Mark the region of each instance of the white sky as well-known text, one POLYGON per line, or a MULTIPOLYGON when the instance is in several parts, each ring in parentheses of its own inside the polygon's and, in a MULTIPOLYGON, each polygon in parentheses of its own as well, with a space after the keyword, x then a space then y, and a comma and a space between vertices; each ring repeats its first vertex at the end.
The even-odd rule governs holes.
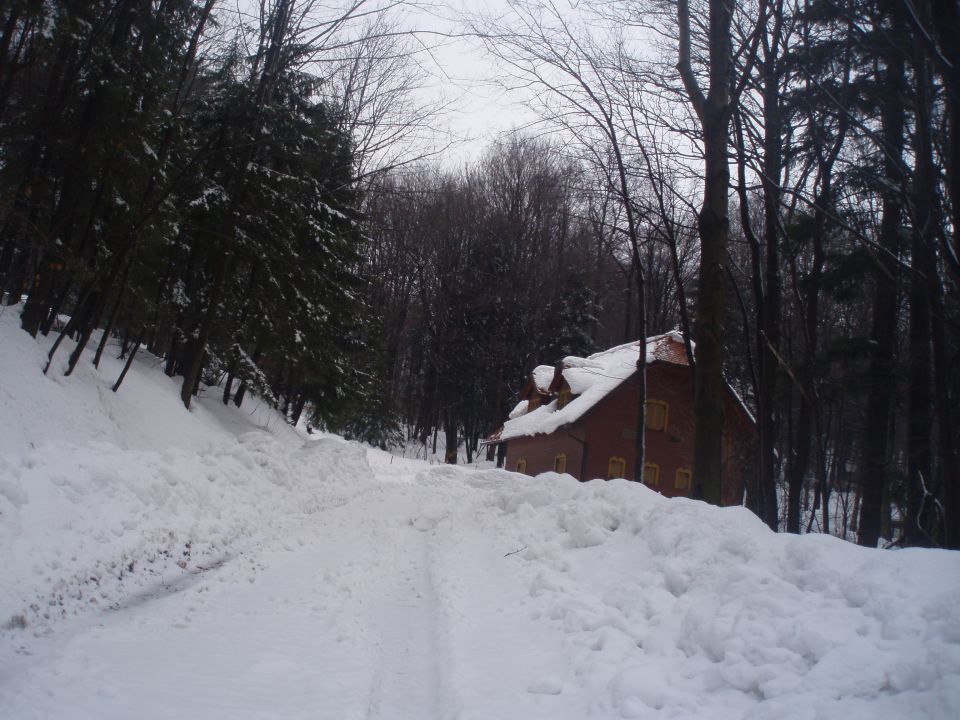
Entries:
MULTIPOLYGON (((431 118, 430 126, 415 134, 421 147, 414 149, 414 153, 443 149, 435 158, 448 167, 478 159, 498 135, 515 128, 523 127, 537 120, 536 114, 524 105, 522 96, 514 92, 507 92, 497 84, 498 73, 495 62, 485 51, 480 42, 463 35, 464 16, 482 13, 504 14, 509 12, 509 0, 369 0, 345 30, 345 36, 362 26, 368 14, 379 8, 388 8, 388 17, 399 21, 402 29, 413 33, 414 43, 422 48, 415 57, 422 71, 421 89, 416 98, 426 104, 436 103, 444 109, 431 118)), ((347 5, 357 0, 319 0, 305 2, 301 7, 310 6, 314 15, 321 21, 339 16, 347 5)), ((256 25, 260 1, 272 4, 278 0, 221 0, 228 11, 234 10, 252 25, 256 25)))
POLYGON ((441 98, 450 102, 447 112, 438 118, 434 130, 451 132, 455 144, 443 154, 444 164, 454 164, 478 158, 499 134, 536 121, 537 117, 523 102, 523 97, 517 93, 504 91, 497 83, 498 71, 494 60, 487 55, 479 42, 465 37, 443 37, 430 32, 456 34, 459 30, 458 16, 465 12, 498 12, 507 10, 507 0, 446 0, 432 4, 432 8, 412 9, 407 13, 409 27, 424 32, 422 41, 432 45, 428 52, 423 53, 422 61, 431 77, 425 81, 424 96, 430 98, 441 98))

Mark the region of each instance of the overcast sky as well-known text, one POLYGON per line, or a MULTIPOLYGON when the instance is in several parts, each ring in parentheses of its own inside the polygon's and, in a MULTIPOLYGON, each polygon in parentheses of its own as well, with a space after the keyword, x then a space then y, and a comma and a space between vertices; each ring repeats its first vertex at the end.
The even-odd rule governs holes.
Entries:
POLYGON ((505 12, 507 8, 507 0, 445 0, 422 10, 411 9, 406 16, 410 28, 424 32, 422 42, 430 45, 430 50, 423 53, 422 62, 431 76, 425 83, 425 96, 450 100, 449 110, 437 119, 437 130, 449 129, 457 142, 444 155, 445 164, 456 163, 477 158, 496 136, 515 127, 522 127, 536 120, 535 114, 525 107, 522 94, 505 91, 496 83, 499 75, 495 62, 486 54, 478 41, 465 37, 444 37, 430 32, 456 34, 463 29, 458 20, 463 11, 505 12))

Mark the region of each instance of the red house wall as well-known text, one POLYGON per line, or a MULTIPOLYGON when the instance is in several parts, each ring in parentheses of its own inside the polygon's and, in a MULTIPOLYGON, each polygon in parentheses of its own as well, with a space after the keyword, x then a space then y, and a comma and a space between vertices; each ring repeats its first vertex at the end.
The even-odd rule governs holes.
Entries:
MULTIPOLYGON (((554 470, 556 456, 561 453, 567 454, 566 472, 581 480, 583 445, 572 438, 563 428, 551 434, 532 437, 524 437, 512 439, 508 442, 506 469, 516 471, 519 459, 526 459, 526 473, 532 475, 554 470)), ((576 431, 571 429, 572 435, 579 435, 576 431)))
MULTIPOLYGON (((515 470, 520 459, 527 459, 526 472, 531 475, 553 469, 556 453, 567 453, 567 472, 581 479, 606 478, 610 457, 623 457, 626 462, 624 477, 633 479, 635 464, 634 441, 637 424, 638 388, 636 379, 629 379, 598 403, 586 416, 571 426, 548 435, 513 439, 508 442, 507 469, 515 470), (586 440, 586 458, 584 463, 581 446, 571 435, 586 440)), ((676 470, 682 469, 692 470, 693 420, 690 371, 688 367, 656 362, 647 367, 647 399, 665 402, 668 406, 665 431, 646 430, 646 462, 659 465, 659 481, 654 488, 666 496, 686 495, 688 491, 675 489, 676 470)), ((754 429, 731 392, 725 399, 728 440, 722 480, 724 504, 737 504, 741 501, 746 474, 751 466, 754 429)))

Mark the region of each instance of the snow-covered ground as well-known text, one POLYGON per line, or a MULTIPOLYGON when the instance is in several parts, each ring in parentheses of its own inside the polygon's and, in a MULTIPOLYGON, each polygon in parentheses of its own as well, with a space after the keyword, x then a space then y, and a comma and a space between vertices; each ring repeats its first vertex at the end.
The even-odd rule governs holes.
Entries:
POLYGON ((177 386, 144 354, 116 396, 109 389, 121 366, 110 356, 97 372, 85 361, 71 379, 39 372, 50 340, 34 341, 18 329, 15 308, 0 319, 0 718, 271 718, 467 720, 561 720, 577 718, 957 718, 960 707, 960 553, 865 550, 830 537, 774 535, 743 508, 718 509, 682 499, 666 500, 642 486, 622 481, 578 483, 568 476, 527 477, 496 470, 452 467, 397 457, 328 436, 308 436, 283 424, 268 408, 226 408, 211 396, 187 413, 178 402, 177 386))

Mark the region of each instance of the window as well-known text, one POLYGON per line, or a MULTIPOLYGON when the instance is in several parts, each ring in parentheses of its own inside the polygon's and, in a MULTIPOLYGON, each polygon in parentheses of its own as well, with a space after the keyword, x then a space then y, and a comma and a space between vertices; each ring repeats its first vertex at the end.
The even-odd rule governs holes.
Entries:
POLYGON ((667 422, 668 404, 664 402, 655 400, 649 400, 646 402, 645 425, 646 429, 657 431, 665 431, 667 426, 667 422))
POLYGON ((532 411, 539 407, 540 403, 540 399, 539 395, 534 394, 530 399, 528 403, 528 411, 532 411))
POLYGON ((526 473, 527 462, 525 458, 522 458, 517 461, 516 466, 516 472, 522 473, 526 473))
POLYGON ((608 464, 607 478, 623 478, 625 474, 625 459, 621 457, 610 457, 608 464))
POLYGON ((732 456, 734 448, 732 443, 727 435, 723 435, 722 440, 722 461, 724 464, 728 462, 732 456))
POLYGON ((675 489, 687 492, 690 491, 692 484, 692 474, 689 469, 681 468, 676 470, 675 477, 675 489))
POLYGON ((652 463, 644 463, 643 474, 643 481, 645 485, 652 487, 658 486, 659 482, 659 465, 652 463))
POLYGON ((558 399, 558 409, 565 407, 570 401, 572 397, 572 392, 568 389, 563 389, 559 392, 558 399))
POLYGON ((563 452, 555 456, 554 471, 557 473, 565 473, 566 471, 567 456, 563 452))

